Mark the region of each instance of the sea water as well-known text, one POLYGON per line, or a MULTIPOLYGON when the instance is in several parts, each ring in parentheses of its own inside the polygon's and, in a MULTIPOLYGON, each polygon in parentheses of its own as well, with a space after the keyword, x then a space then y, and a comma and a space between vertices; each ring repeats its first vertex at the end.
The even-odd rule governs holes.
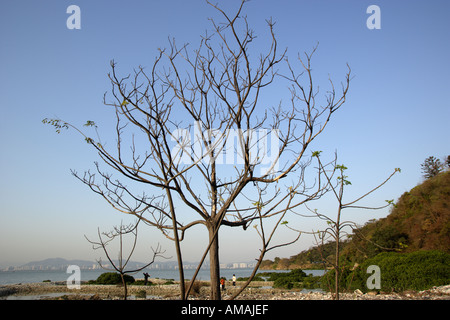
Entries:
MULTIPOLYGON (((39 283, 48 280, 52 282, 66 281, 70 277, 72 273, 68 273, 64 270, 53 270, 45 271, 36 270, 32 271, 0 271, 0 285, 27 283, 39 283)), ((143 272, 148 272, 151 278, 179 280, 179 271, 175 269, 146 269, 131 275, 136 279, 144 279, 143 272)), ((243 277, 249 277, 254 270, 251 268, 239 268, 235 269, 220 269, 220 275, 230 281, 234 274, 236 278, 243 277)), ((96 280, 103 272, 113 272, 108 270, 98 269, 93 270, 89 269, 80 269, 81 282, 82 281, 96 280)), ((210 279, 209 269, 201 269, 198 274, 196 280, 202 280, 209 281, 210 279)), ((195 269, 187 269, 183 272, 186 280, 191 279, 195 272, 195 269)), ((303 270, 307 274, 311 274, 315 276, 324 274, 324 270, 303 270)), ((261 270, 257 272, 289 272, 289 270, 261 270)))

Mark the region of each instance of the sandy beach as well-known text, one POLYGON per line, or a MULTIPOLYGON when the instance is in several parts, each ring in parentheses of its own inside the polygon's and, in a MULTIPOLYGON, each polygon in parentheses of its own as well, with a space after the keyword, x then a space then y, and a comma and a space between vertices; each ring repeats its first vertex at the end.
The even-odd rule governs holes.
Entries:
MULTIPOLYGON (((80 289, 68 289, 65 282, 50 282, 48 283, 33 283, 6 285, 0 286, 0 299, 5 300, 116 300, 123 299, 123 287, 116 285, 105 285, 81 284, 80 289)), ((288 290, 271 288, 272 282, 252 282, 237 298, 237 300, 332 300, 330 292, 322 292, 306 290, 288 290)), ((341 293, 340 299, 345 300, 450 300, 450 284, 422 291, 407 291, 399 293, 382 293, 370 292, 365 294, 358 290, 346 293, 341 293)), ((149 286, 135 285, 128 285, 128 300, 179 300, 179 283, 167 284, 165 280, 159 279, 150 279, 154 285, 149 286)), ((203 281, 200 289, 189 297, 193 300, 209 300, 209 285, 208 281, 203 281)), ((236 287, 228 285, 222 293, 222 299, 227 300, 239 289, 239 281, 236 287)))

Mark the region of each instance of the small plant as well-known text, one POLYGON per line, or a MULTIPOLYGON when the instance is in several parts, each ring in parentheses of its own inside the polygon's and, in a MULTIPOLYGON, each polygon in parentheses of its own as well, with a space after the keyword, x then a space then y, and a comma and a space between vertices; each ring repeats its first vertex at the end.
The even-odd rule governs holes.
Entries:
POLYGON ((98 231, 99 242, 90 241, 86 236, 86 239, 92 244, 94 250, 101 248, 105 254, 113 268, 114 269, 108 269, 103 266, 101 260, 97 261, 103 269, 118 271, 118 275, 114 272, 105 274, 106 280, 100 279, 102 281, 109 281, 116 282, 119 276, 124 289, 124 300, 127 300, 127 285, 131 280, 131 283, 135 281, 133 277, 129 276, 128 273, 134 273, 143 270, 154 262, 156 257, 161 256, 162 252, 158 243, 156 251, 152 247, 153 253, 153 259, 147 264, 139 268, 132 270, 127 270, 127 265, 136 248, 138 227, 141 220, 138 220, 135 224, 131 224, 127 226, 121 225, 118 227, 114 227, 113 231, 106 233, 101 234, 99 228, 98 231), (119 256, 118 264, 112 260, 108 251, 106 248, 108 244, 117 238, 118 238, 120 243, 119 256), (134 235, 134 241, 127 259, 123 259, 123 237, 130 234, 134 235), (104 236, 108 240, 103 240, 104 236))
MULTIPOLYGON (((203 282, 198 280, 195 280, 193 284, 192 288, 190 292, 194 295, 199 295, 200 293, 201 288, 204 286, 206 286, 206 283, 203 282)), ((187 288, 190 284, 190 282, 186 282, 186 286, 187 288)))
POLYGON ((136 298, 140 298, 145 299, 146 297, 147 292, 144 290, 138 290, 140 291, 136 292, 135 296, 136 298))
POLYGON ((343 165, 338 165, 335 160, 329 164, 323 164, 320 158, 320 151, 317 151, 312 154, 317 159, 319 167, 323 174, 328 188, 332 191, 337 201, 337 211, 335 217, 329 214, 325 214, 316 209, 306 208, 316 216, 327 223, 327 227, 323 230, 313 231, 312 233, 316 241, 319 248, 323 248, 324 244, 330 240, 334 243, 334 255, 329 257, 333 259, 325 259, 321 253, 324 267, 332 267, 334 274, 334 284, 327 280, 330 287, 334 287, 333 299, 339 300, 339 293, 342 286, 340 282, 344 277, 341 273, 346 269, 341 265, 340 256, 342 242, 349 234, 347 229, 355 230, 357 227, 355 222, 343 220, 343 210, 352 208, 356 209, 373 210, 383 209, 393 204, 393 200, 386 200, 387 204, 379 207, 375 207, 360 205, 359 202, 374 192, 390 180, 396 173, 402 171, 397 167, 390 176, 377 186, 354 200, 348 202, 344 200, 344 188, 351 185, 346 174, 347 167, 343 165), (332 169, 326 169, 331 163, 332 169))

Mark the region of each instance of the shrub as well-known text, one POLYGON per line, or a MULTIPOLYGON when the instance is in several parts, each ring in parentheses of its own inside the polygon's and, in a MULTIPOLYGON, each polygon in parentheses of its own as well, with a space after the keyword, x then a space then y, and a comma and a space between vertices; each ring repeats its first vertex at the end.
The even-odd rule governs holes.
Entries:
POLYGON ((303 288, 311 289, 320 288, 321 288, 322 278, 322 276, 315 276, 309 275, 303 279, 303 288))
MULTIPOLYGON (((435 286, 447 285, 450 284, 450 254, 439 251, 416 251, 411 253, 397 253, 393 252, 387 253, 381 253, 374 257, 367 260, 355 271, 352 288, 358 288, 363 291, 367 291, 366 284, 366 280, 370 275, 366 273, 367 267, 371 265, 378 265, 381 271, 381 290, 386 292, 395 291, 400 292, 406 290, 425 290, 435 286)), ((345 283, 349 282, 349 274, 345 283)))
MULTIPOLYGON (((97 278, 96 283, 97 284, 111 285, 116 284, 122 284, 122 279, 120 273, 108 272, 102 274, 97 278)), ((124 275, 124 279, 126 283, 127 284, 134 283, 135 280, 133 276, 128 275, 124 275)))
POLYGON ((286 277, 278 277, 274 282, 273 287, 276 288, 292 289, 294 286, 294 281, 293 281, 286 277))
POLYGON ((289 272, 285 273, 270 273, 269 281, 274 281, 273 287, 278 288, 292 289, 294 287, 300 287, 299 283, 303 281, 305 277, 307 277, 306 273, 304 272, 300 269, 294 269, 289 272))
MULTIPOLYGON (((346 291, 354 286, 355 278, 355 272, 348 267, 345 266, 340 268, 339 292, 346 291)), ((326 272, 320 282, 322 289, 334 292, 335 288, 335 271, 336 270, 332 269, 326 272)), ((362 281, 358 281, 358 284, 362 281)))
MULTIPOLYGON (((258 275, 255 275, 252 280, 253 281, 265 281, 265 279, 258 275)), ((250 278, 248 277, 239 277, 235 280, 240 281, 246 281, 250 278)))
POLYGON ((406 233, 399 232, 395 227, 391 225, 387 225, 376 230, 373 235, 371 241, 368 246, 368 251, 374 253, 370 256, 374 256, 380 252, 384 252, 387 250, 384 248, 391 249, 397 249, 397 251, 401 250, 408 246, 409 241, 408 236, 406 233))

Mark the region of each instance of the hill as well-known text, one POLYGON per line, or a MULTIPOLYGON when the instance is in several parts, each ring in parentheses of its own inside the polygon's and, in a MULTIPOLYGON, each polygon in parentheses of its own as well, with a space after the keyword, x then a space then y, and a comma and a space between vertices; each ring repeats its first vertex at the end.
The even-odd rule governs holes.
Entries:
MULTIPOLYGON (((361 263, 366 259, 370 258, 381 252, 413 252, 421 250, 438 250, 443 252, 450 253, 450 171, 446 171, 426 180, 401 196, 387 217, 377 220, 372 220, 360 228, 355 230, 348 240, 342 242, 341 259, 349 264, 361 263)), ((273 261, 267 260, 261 265, 261 269, 276 269, 311 268, 318 267, 323 260, 322 256, 329 259, 334 255, 334 243, 328 243, 321 246, 316 246, 301 252, 297 255, 283 259, 277 258, 273 261)))

